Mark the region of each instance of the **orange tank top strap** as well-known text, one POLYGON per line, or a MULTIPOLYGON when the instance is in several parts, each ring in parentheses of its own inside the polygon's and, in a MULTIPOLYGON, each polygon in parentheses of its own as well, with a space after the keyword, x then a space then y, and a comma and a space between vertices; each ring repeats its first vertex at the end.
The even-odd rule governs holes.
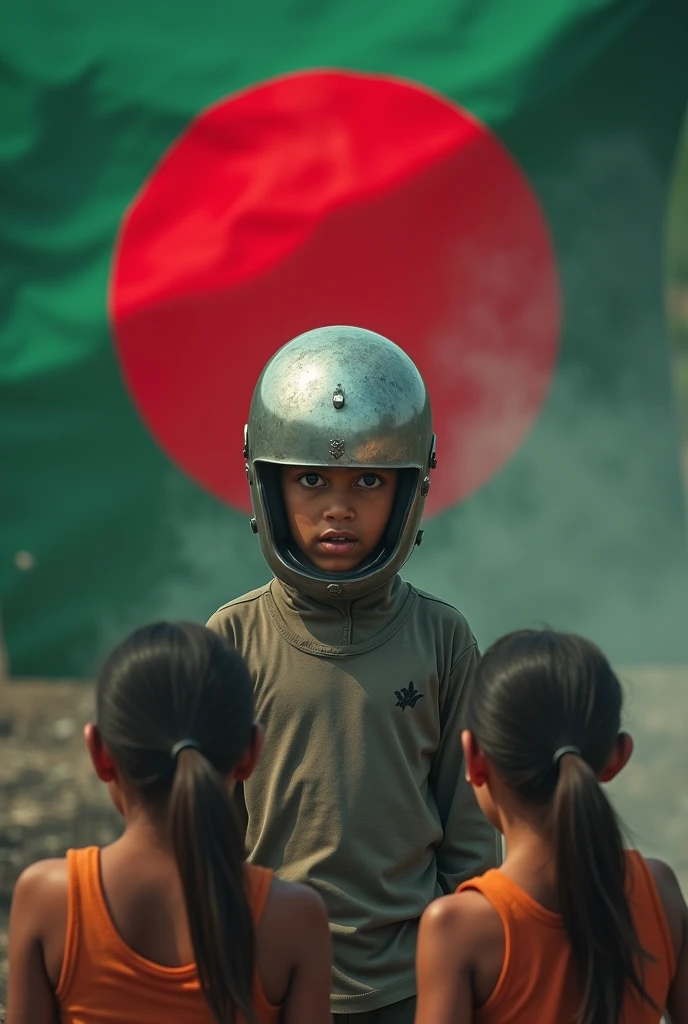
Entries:
POLYGON ((245 867, 247 896, 252 912, 254 926, 257 926, 261 918, 267 901, 275 873, 270 869, 246 863, 245 867))
POLYGON ((471 890, 479 892, 489 901, 500 918, 504 932, 504 958, 499 978, 488 1000, 475 1011, 475 1020, 481 1024, 522 1024, 533 1019, 532 1014, 534 1007, 542 1014, 537 1019, 546 1022, 558 1020, 553 999, 546 997, 543 1004, 543 988, 564 998, 564 1005, 575 996, 575 980, 571 976, 568 954, 568 941, 561 916, 540 905, 501 871, 494 869, 484 875, 465 882, 457 889, 459 893, 471 890), (555 1016, 542 1016, 554 1012, 555 1016))
MULTIPOLYGON (((524 1024, 533 1020, 548 1022, 574 1020, 580 1005, 580 988, 562 916, 545 909, 500 870, 493 870, 463 884, 458 891, 474 890, 484 894, 499 915, 504 929, 505 947, 503 966, 495 988, 486 1003, 475 1011, 475 1024, 524 1024)), ((637 852, 627 852, 626 892, 639 941, 652 959, 642 964, 641 977, 646 991, 655 1004, 663 1009, 675 969, 675 954, 666 918, 653 877, 645 861, 637 852)), ((657 1012, 628 986, 621 1020, 626 1024, 648 1024, 657 1020, 657 1012)))
MULTIPOLYGON (((269 895, 274 876, 273 870, 254 865, 245 864, 247 896, 252 912, 254 927, 257 929, 263 914, 269 895)), ((281 1013, 281 1007, 270 1002, 264 992, 259 973, 256 967, 254 978, 254 1005, 257 1018, 261 1024, 278 1020, 281 1013)))
POLYGON ((96 958, 102 944, 99 909, 101 902, 99 878, 99 847, 67 850, 68 900, 67 923, 63 961, 55 997, 61 1001, 71 985, 79 963, 81 950, 87 949, 90 957, 96 958))
POLYGON ((653 959, 643 964, 641 974, 644 986, 653 1000, 663 1007, 676 969, 676 955, 666 916, 653 875, 645 859, 637 851, 627 851, 626 856, 626 891, 640 943, 653 959))

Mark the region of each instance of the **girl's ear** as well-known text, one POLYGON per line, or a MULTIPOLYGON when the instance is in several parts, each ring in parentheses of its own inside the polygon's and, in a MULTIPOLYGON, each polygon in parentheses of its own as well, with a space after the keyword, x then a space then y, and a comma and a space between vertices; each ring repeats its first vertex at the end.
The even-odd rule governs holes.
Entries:
POLYGON ((617 738, 615 746, 606 764, 598 776, 599 782, 608 782, 621 772, 628 762, 632 754, 634 745, 632 737, 627 732, 620 732, 617 738))
POLYGON ((232 777, 237 781, 242 782, 246 780, 252 775, 258 761, 263 748, 264 732, 262 726, 258 723, 254 723, 251 738, 249 745, 232 772, 232 777))
POLYGON ((489 773, 485 756, 480 748, 474 735, 470 730, 463 730, 461 738, 467 779, 473 786, 478 787, 485 785, 489 778, 489 773))
POLYGON ((103 741, 97 726, 93 723, 88 723, 84 728, 84 737, 89 754, 98 778, 105 783, 116 781, 116 772, 115 765, 103 741))

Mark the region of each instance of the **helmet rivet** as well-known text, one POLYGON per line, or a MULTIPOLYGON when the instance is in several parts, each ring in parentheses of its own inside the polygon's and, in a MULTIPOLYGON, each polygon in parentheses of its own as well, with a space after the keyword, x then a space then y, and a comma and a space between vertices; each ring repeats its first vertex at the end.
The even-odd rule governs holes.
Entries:
POLYGON ((422 542, 424 534, 424 530, 419 530, 416 536, 415 543, 416 546, 420 546, 422 542))
POLYGON ((344 407, 345 401, 345 397, 341 385, 338 385, 333 394, 332 403, 335 409, 339 410, 344 407))
POLYGON ((427 476, 423 479, 420 490, 421 497, 426 497, 429 492, 430 488, 430 480, 427 476))
POLYGON ((253 517, 249 520, 251 529, 254 534, 258 534, 258 527, 257 522, 255 517, 253 517))
POLYGON ((339 596, 342 592, 342 587, 338 584, 334 583, 327 586, 327 592, 332 596, 339 596))

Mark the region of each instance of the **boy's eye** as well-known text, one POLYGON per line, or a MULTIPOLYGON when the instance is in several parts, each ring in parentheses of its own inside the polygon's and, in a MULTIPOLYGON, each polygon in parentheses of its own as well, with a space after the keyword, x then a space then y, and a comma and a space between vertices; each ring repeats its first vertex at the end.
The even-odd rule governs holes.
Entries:
POLYGON ((316 473, 307 473, 302 475, 299 477, 299 481, 305 488, 314 488, 324 484, 324 481, 320 475, 316 473))
POLYGON ((369 473, 359 478, 358 484, 365 489, 374 489, 380 486, 383 482, 377 474, 369 473))

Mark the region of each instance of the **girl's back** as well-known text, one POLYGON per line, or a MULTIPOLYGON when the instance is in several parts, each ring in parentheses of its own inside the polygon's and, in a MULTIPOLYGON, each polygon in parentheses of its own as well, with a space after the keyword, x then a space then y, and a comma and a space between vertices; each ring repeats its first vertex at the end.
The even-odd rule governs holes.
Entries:
MULTIPOLYGON (((457 891, 489 904, 489 908, 474 908, 473 930, 483 917, 483 939, 489 952, 473 958, 471 966, 479 1006, 473 1011, 476 1024, 520 1024, 534 1020, 541 1022, 575 1022, 580 1008, 581 988, 562 916, 544 906, 504 871, 495 870, 463 884, 457 891)), ((649 955, 643 971, 643 986, 655 1006, 665 1007, 682 946, 682 920, 675 898, 676 879, 667 876, 666 866, 658 862, 648 863, 637 852, 627 852, 626 891, 639 941, 649 955)), ((619 1024, 657 1024, 659 1012, 628 985, 619 1024)), ((467 907, 467 915, 459 911, 464 927, 472 909, 467 907)))
POLYGON ((259 753, 261 735, 252 718, 252 687, 243 661, 222 639, 202 627, 159 625, 141 630, 111 656, 98 683, 98 726, 87 726, 87 742, 95 768, 125 820, 125 834, 110 846, 69 851, 66 859, 40 862, 25 871, 16 885, 10 922, 10 972, 8 1024, 135 1024, 158 1024, 165 1019, 187 1024, 263 1024, 280 1019, 287 1024, 328 1024, 331 980, 330 937, 324 903, 310 888, 277 880, 269 870, 247 865, 230 798, 233 780, 249 777, 259 753))
MULTIPOLYGON (((163 854, 121 848, 122 840, 101 851, 96 847, 69 851, 66 859, 40 862, 26 871, 16 888, 13 917, 13 955, 29 943, 43 947, 46 973, 64 1024, 154 1024, 167 1019, 184 1024, 212 1024, 213 1018, 199 984, 179 880, 173 863, 163 854)), ((247 891, 256 929, 256 968, 253 988, 256 1024, 279 1020, 292 976, 304 990, 322 984, 323 956, 327 965, 327 940, 321 905, 310 890, 275 879, 269 870, 247 866, 247 891)), ((43 1004, 55 1012, 51 992, 44 993, 34 987, 34 1001, 15 1020, 36 1022, 55 1018, 41 1015, 43 1004)), ((302 1020, 294 1006, 287 1019, 302 1020)), ((238 1014, 236 1024, 244 1024, 244 1018, 238 1014)), ((11 1003, 9 1022, 15 1021, 11 1003)), ((13 989, 22 982, 15 976, 13 989)))

